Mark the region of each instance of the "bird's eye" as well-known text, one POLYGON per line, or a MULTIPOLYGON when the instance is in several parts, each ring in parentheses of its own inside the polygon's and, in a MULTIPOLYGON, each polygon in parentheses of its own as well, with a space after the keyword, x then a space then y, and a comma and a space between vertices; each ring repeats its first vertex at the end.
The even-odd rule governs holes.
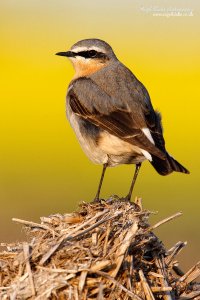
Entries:
POLYGON ((89 53, 89 57, 93 58, 96 57, 97 53, 98 52, 94 50, 90 50, 89 53))

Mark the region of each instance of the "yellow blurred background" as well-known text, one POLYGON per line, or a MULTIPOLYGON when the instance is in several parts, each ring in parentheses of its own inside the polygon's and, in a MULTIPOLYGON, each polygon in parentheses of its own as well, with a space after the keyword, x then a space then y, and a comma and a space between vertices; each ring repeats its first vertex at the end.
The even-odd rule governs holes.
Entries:
MULTIPOLYGON (((108 42, 113 48, 119 59, 132 70, 135 75, 143 82, 150 94, 154 107, 161 111, 163 118, 164 132, 168 151, 179 161, 191 171, 191 176, 175 173, 166 177, 159 176, 147 161, 143 165, 133 195, 142 197, 145 208, 160 212, 151 218, 151 224, 178 211, 183 211, 183 216, 156 231, 167 247, 171 247, 176 241, 187 240, 189 244, 180 257, 183 268, 187 268, 198 260, 200 251, 199 226, 200 204, 199 200, 200 144, 199 134, 200 130, 199 120, 200 40, 199 2, 195 0, 186 1, 124 0, 97 1, 53 0, 44 1, 34 0, 0 0, 0 32, 1 46, 0 50, 1 80, 1 108, 0 125, 1 129, 0 148, 0 197, 1 201, 0 222, 0 242, 11 242, 25 238, 20 226, 13 223, 10 218, 15 217, 38 222, 40 216, 46 216, 53 213, 62 213, 74 210, 82 200, 89 201, 94 198, 101 172, 101 166, 93 165, 82 151, 65 117, 65 96, 68 84, 74 73, 72 66, 68 60, 54 55, 57 51, 66 51, 77 41, 86 38, 100 38, 108 42), (181 15, 173 16, 155 16, 156 11, 169 12, 181 11, 181 15), (190 9, 190 15, 183 15, 183 9, 190 9)), ((116 193, 121 196, 127 193, 134 170, 134 166, 121 166, 107 170, 102 191, 103 198, 116 193)))

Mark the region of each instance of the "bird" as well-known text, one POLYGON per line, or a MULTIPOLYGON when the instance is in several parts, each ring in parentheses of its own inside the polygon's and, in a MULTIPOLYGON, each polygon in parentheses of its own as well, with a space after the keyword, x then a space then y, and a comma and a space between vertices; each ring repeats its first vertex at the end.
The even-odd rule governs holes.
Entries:
POLYGON ((123 164, 135 164, 135 170, 128 194, 124 199, 130 202, 132 193, 141 165, 147 159, 160 175, 168 175, 174 171, 189 174, 189 171, 171 156, 166 150, 161 117, 161 113, 153 108, 149 94, 146 88, 126 66, 119 61, 112 48, 107 42, 96 38, 82 39, 76 43, 67 51, 55 53, 57 55, 67 57, 72 62, 75 72, 74 76, 69 84, 66 99, 66 111, 67 117, 75 133, 84 152, 93 163, 102 164, 103 168, 96 195, 94 200, 99 201, 102 184, 107 167, 112 167, 123 164))

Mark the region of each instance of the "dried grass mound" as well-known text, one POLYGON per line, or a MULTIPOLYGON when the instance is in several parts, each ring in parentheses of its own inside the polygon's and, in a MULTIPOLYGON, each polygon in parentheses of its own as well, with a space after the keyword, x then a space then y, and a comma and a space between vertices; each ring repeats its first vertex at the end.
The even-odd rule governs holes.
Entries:
POLYGON ((73 300, 96 299, 100 300, 105 299, 122 300, 134 299, 138 300, 145 299, 149 300, 160 299, 168 300, 177 299, 181 300, 192 299, 200 299, 200 284, 193 282, 200 274, 200 263, 193 267, 184 275, 174 259, 178 252, 184 247, 186 243, 179 242, 171 249, 167 251, 161 242, 152 232, 154 228, 180 215, 179 213, 150 227, 148 223, 150 212, 142 209, 140 199, 136 199, 135 203, 126 202, 116 197, 112 197, 100 203, 82 203, 78 212, 63 215, 59 214, 41 218, 41 224, 15 219, 13 220, 24 224, 27 229, 28 242, 20 243, 13 245, 2 245, 8 247, 0 255, 0 299, 68 299, 73 300))

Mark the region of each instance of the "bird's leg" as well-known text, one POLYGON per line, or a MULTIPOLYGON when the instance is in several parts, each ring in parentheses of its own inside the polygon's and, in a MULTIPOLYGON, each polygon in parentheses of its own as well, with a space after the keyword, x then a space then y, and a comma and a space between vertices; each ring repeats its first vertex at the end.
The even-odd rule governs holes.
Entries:
POLYGON ((130 201, 133 189, 138 175, 141 165, 141 163, 137 163, 139 164, 136 164, 136 166, 134 174, 130 188, 129 192, 127 196, 125 198, 126 201, 130 201))
POLYGON ((107 167, 107 163, 106 162, 103 166, 103 168, 99 184, 96 196, 95 197, 94 201, 97 202, 99 201, 99 197, 103 181, 105 173, 107 167))

